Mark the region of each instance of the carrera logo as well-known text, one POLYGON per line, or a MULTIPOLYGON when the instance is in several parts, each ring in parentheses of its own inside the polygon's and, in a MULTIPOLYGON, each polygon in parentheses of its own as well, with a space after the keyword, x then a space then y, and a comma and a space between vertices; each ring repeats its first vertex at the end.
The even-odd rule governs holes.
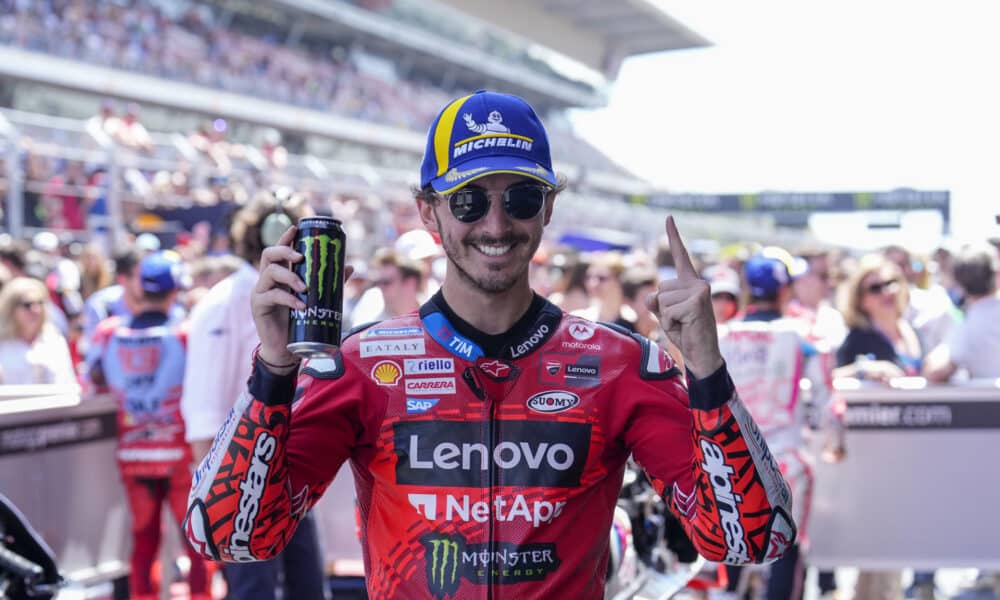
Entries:
POLYGON ((402 375, 399 365, 395 362, 390 360, 383 360, 375 364, 371 371, 371 377, 379 386, 396 386, 402 375))
POLYGON ((587 323, 581 322, 569 324, 569 333, 575 340, 584 341, 589 340, 595 334, 595 327, 587 323))
POLYGON ((495 472, 499 486, 516 486, 565 488, 578 487, 587 459, 591 435, 591 424, 541 420, 503 421, 502 438, 492 445, 485 439, 482 424, 475 422, 434 420, 430 421, 401 421, 393 425, 394 451, 397 457, 396 470, 396 483, 402 485, 473 488, 488 487, 488 473, 495 472))
POLYGON ((563 391, 551 391, 539 393, 533 396, 527 400, 526 405, 530 410, 540 413, 557 413, 572 409, 580 403, 580 398, 575 394, 563 391))
POLYGON ((439 358, 437 359, 405 359, 404 364, 404 372, 406 375, 439 374, 454 373, 454 359, 450 358, 439 358))
POLYGON ((420 395, 454 394, 456 390, 455 378, 450 377, 444 378, 431 378, 407 379, 404 385, 404 389, 407 394, 420 395))

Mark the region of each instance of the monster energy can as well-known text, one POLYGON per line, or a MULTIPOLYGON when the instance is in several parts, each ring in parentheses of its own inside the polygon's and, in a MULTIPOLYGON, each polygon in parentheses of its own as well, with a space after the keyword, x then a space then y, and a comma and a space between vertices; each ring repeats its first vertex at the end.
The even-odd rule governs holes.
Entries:
POLYGON ((340 221, 325 217, 309 217, 300 220, 293 246, 304 258, 293 267, 295 271, 307 286, 305 292, 296 294, 306 305, 305 310, 290 309, 288 351, 303 358, 332 356, 340 346, 343 303, 343 275, 345 263, 345 234, 340 221))

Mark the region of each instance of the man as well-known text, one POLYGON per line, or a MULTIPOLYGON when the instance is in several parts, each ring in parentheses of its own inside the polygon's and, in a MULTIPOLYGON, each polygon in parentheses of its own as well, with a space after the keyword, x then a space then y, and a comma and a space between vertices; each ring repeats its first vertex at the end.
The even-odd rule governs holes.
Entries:
POLYGON ((416 199, 423 225, 440 236, 449 264, 440 290, 415 315, 394 319, 346 336, 337 355, 303 364, 286 350, 288 309, 305 307, 283 287, 301 291, 306 286, 285 266, 302 258, 289 247, 294 229, 263 253, 261 275, 251 301, 261 340, 248 388, 196 475, 187 520, 187 538, 206 556, 227 561, 265 559, 281 548, 302 513, 319 497, 342 464, 350 458, 357 490, 369 596, 373 598, 603 598, 612 515, 628 457, 633 454, 702 552, 716 561, 761 562, 777 559, 795 540, 790 493, 757 430, 735 393, 718 348, 707 283, 697 277, 672 218, 666 223, 678 267, 678 280, 662 281, 652 302, 670 339, 683 349, 689 371, 687 381, 665 353, 648 340, 566 314, 530 290, 527 271, 564 182, 553 174, 545 130, 531 107, 518 97, 481 91, 448 104, 431 126, 416 199), (469 128, 488 120, 511 130, 477 135, 469 128))
POLYGON ((381 320, 401 316, 419 309, 420 305, 419 296, 423 287, 424 274, 419 265, 399 254, 395 251, 386 249, 376 253, 373 263, 374 277, 374 285, 381 291, 384 302, 384 308, 382 314, 375 320, 381 320))
MULTIPOLYGON (((131 513, 132 547, 129 578, 131 598, 152 600, 158 597, 151 573, 160 543, 162 505, 166 502, 180 525, 184 517, 187 493, 191 484, 191 451, 184 437, 184 424, 179 410, 180 394, 186 359, 186 334, 179 319, 173 319, 168 314, 177 294, 181 267, 179 256, 169 251, 145 256, 138 268, 142 294, 134 316, 113 316, 99 323, 87 360, 89 376, 94 384, 107 388, 118 402, 117 432, 119 437, 116 455, 131 513)), ((189 548, 191 563, 189 581, 192 598, 209 598, 206 564, 189 548)))
MULTIPOLYGON (((791 487, 795 502, 794 520, 799 529, 800 541, 792 546, 787 554, 771 566, 766 597, 771 600, 794 600, 802 597, 804 570, 799 548, 807 544, 806 528, 814 484, 812 469, 804 454, 807 444, 805 433, 808 426, 822 427, 827 438, 824 456, 830 460, 839 460, 843 455, 842 428, 834 417, 829 403, 831 387, 828 375, 832 367, 832 357, 827 353, 821 353, 809 342, 806 322, 785 317, 792 296, 791 255, 779 248, 768 247, 750 258, 743 267, 750 298, 743 318, 732 320, 720 327, 720 347, 734 380, 791 487), (799 387, 802 378, 809 380, 808 393, 799 387)), ((730 567, 730 591, 739 588, 739 567, 730 567)))
MULTIPOLYGON (((180 404, 187 426, 187 439, 191 444, 196 460, 201 460, 208 451, 212 440, 250 375, 251 365, 248 358, 259 342, 250 309, 251 294, 258 277, 257 267, 264 246, 275 242, 282 231, 305 214, 305 203, 300 197, 266 192, 257 196, 234 215, 230 232, 233 248, 244 263, 239 270, 216 284, 194 308, 191 314, 188 364, 184 377, 184 393, 180 404)), ((324 576, 315 523, 310 515, 304 522, 278 559, 252 564, 226 564, 223 569, 231 600, 274 600, 283 575, 285 598, 323 598, 325 594, 324 576)))
POLYGON ((707 268, 702 275, 709 282, 714 316, 717 324, 723 324, 736 317, 739 312, 740 286, 740 279, 737 272, 725 265, 720 264, 707 268))
POLYGON ((1000 377, 1000 295, 997 291, 996 274, 997 255, 992 247, 984 245, 964 248, 955 260, 953 270, 956 281, 963 291, 965 320, 954 329, 948 341, 932 351, 924 361, 924 376, 934 382, 946 382, 962 368, 973 378, 1000 377))
POLYGON ((846 337, 847 329, 842 316, 832 304, 830 300, 832 290, 831 283, 832 279, 828 253, 821 250, 807 250, 799 253, 793 268, 796 272, 792 287, 794 297, 788 308, 788 315, 806 322, 809 326, 808 335, 810 341, 818 343, 828 349, 837 349, 846 337))

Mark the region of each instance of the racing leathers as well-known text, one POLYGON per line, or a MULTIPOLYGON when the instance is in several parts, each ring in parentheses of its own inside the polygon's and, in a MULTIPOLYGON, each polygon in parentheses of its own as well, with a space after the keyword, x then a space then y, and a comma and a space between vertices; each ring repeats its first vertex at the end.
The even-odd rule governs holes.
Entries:
POLYGON ((206 557, 230 561, 268 559, 280 551, 304 512, 318 499, 344 461, 350 461, 359 503, 368 592, 372 598, 602 598, 609 551, 608 534, 627 459, 633 455, 683 524, 700 553, 713 560, 739 563, 776 560, 795 541, 790 492, 752 419, 740 401, 724 366, 703 380, 685 379, 666 353, 646 339, 566 314, 537 295, 524 317, 507 333, 494 337, 477 331, 452 312, 439 293, 415 313, 349 334, 334 358, 307 360, 298 375, 274 376, 256 360, 249 384, 196 473, 186 520, 187 539, 206 557))

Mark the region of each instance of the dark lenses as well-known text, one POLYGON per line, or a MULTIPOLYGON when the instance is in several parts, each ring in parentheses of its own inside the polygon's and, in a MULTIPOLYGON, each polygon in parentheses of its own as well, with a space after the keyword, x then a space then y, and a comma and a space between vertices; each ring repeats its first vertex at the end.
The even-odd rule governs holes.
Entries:
MULTIPOLYGON (((506 214, 512 218, 522 220, 529 220, 538 215, 544 203, 548 189, 542 186, 534 185, 520 185, 509 188, 503 192, 503 206, 506 214)), ((460 190, 449 196, 449 207, 455 218, 464 223, 473 223, 484 217, 488 213, 490 202, 487 192, 480 188, 471 187, 460 190)))

